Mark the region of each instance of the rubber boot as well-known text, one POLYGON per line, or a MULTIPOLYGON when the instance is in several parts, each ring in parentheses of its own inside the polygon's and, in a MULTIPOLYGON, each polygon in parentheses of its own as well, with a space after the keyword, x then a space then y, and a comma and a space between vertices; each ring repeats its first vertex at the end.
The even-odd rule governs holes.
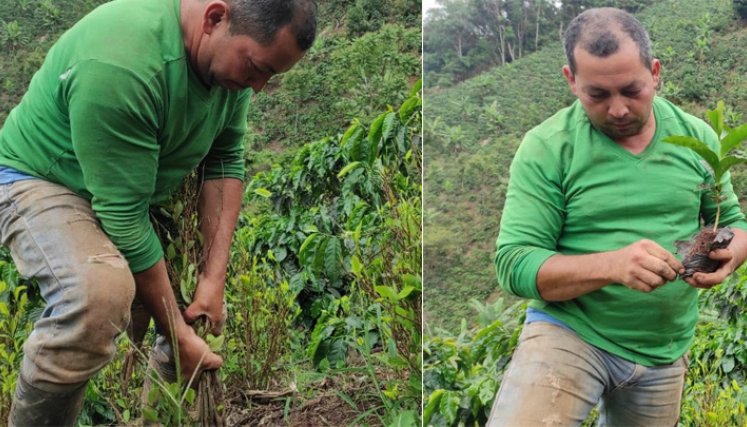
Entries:
POLYGON ((71 386, 68 390, 53 393, 41 390, 29 384, 19 375, 16 386, 15 395, 11 408, 8 422, 10 427, 45 426, 74 426, 83 405, 87 381, 81 384, 71 386))
MULTIPOLYGON (((147 408, 154 409, 157 405, 157 401, 150 401, 151 389, 160 387, 157 381, 167 384, 177 382, 176 368, 171 347, 168 343, 167 338, 162 335, 157 335, 156 342, 150 353, 147 370, 145 375, 141 397, 141 404, 143 408, 147 408), (159 380, 153 380, 154 375, 159 380)), ((144 419, 143 426, 160 426, 161 424, 148 421, 144 419)))

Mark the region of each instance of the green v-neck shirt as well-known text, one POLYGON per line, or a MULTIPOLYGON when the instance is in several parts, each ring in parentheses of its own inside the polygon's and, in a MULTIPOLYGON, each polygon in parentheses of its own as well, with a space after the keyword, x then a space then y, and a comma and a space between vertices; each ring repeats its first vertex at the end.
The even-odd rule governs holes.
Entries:
POLYGON ((204 175, 207 180, 225 177, 244 179, 243 140, 251 90, 232 91, 217 87, 207 88, 200 81, 189 65, 179 21, 179 0, 116 0, 97 8, 66 32, 51 49, 21 102, 10 114, 0 132, 0 164, 65 186, 89 200, 104 230, 127 259, 133 272, 145 271, 161 259, 163 251, 149 220, 149 206, 162 202, 179 189, 184 177, 204 160, 204 175))
MULTIPOLYGON (((557 113, 529 132, 519 148, 510 169, 510 179, 497 243, 496 266, 500 285, 505 291, 534 300, 529 305, 562 321, 589 343, 631 361, 647 366, 671 363, 683 355, 691 344, 698 315, 697 290, 680 280, 669 283, 649 293, 632 290, 620 284, 611 283, 594 292, 563 302, 542 301, 536 286, 537 273, 544 262, 555 254, 574 255, 613 251, 645 238, 652 240, 674 254, 676 240, 686 240, 700 229, 701 219, 712 224, 716 214, 716 205, 704 187, 713 179, 700 157, 689 149, 665 143, 661 140, 668 135, 689 135, 700 139, 715 147, 718 138, 706 123, 688 114, 664 99, 656 97, 653 104, 657 130, 644 152, 634 155, 592 126, 579 101, 557 113)), ((720 224, 747 229, 728 175, 724 177, 720 224)))

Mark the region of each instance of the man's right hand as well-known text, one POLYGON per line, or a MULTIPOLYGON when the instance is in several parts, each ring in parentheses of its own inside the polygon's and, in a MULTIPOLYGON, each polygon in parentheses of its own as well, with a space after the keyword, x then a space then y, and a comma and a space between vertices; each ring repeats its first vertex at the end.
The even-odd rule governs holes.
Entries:
POLYGON ((644 292, 650 292, 670 281, 676 280, 677 274, 684 273, 684 268, 679 260, 671 253, 653 241, 644 239, 636 242, 611 253, 611 275, 616 283, 620 283, 632 289, 644 292))
POLYGON ((221 357, 211 351, 207 343, 197 335, 193 329, 188 325, 182 323, 183 327, 179 327, 177 332, 178 352, 181 372, 185 381, 189 383, 195 370, 200 370, 191 385, 193 388, 197 386, 200 373, 205 370, 210 370, 217 369, 222 365, 223 361, 221 357))

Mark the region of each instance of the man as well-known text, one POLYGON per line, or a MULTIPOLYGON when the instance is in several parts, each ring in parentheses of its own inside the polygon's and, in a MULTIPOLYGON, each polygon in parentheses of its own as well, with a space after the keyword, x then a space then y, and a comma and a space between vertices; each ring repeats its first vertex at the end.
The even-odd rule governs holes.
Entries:
POLYGON ((87 381, 115 354, 114 338, 128 325, 133 296, 143 304, 169 342, 177 342, 182 373, 188 379, 196 369, 217 369, 223 362, 187 324, 202 315, 213 324, 220 323, 229 247, 242 199, 243 139, 251 90, 260 91, 271 76, 289 70, 312 44, 315 36, 316 4, 311 0, 117 0, 97 8, 63 35, 51 50, 20 104, 12 111, 0 133, 0 153, 2 200, 0 207, 0 240, 9 247, 21 274, 36 277, 47 306, 24 347, 24 356, 9 421, 10 425, 73 425, 80 410, 87 381), (164 201, 179 188, 183 177, 199 165, 204 183, 199 201, 205 252, 194 301, 181 316, 167 276, 162 249, 149 220, 149 207, 164 201))
POLYGON ((532 299, 520 342, 497 395, 488 423, 493 426, 579 425, 600 400, 600 425, 669 426, 677 424, 688 354, 697 318, 697 290, 721 283, 747 257, 747 227, 727 175, 723 182, 727 197, 721 204, 721 223, 732 227, 736 235, 729 248, 712 252, 709 256, 721 262, 719 269, 711 274, 698 273, 684 281, 677 278, 685 270, 673 253, 675 240, 685 240, 700 229, 700 218, 712 224, 717 206, 703 186, 711 177, 699 157, 688 149, 661 142, 666 135, 687 134, 716 145, 716 135, 705 123, 655 95, 660 76, 660 62, 651 57, 649 36, 633 16, 615 8, 586 10, 570 23, 564 38, 568 64, 562 71, 577 101, 528 132, 513 161, 495 260, 501 288, 510 293, 532 299))

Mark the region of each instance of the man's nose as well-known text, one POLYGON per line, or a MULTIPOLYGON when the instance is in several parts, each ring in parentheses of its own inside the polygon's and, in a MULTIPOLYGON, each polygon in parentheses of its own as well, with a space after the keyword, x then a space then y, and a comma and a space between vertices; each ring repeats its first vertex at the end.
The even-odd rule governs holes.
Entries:
POLYGON ((623 118, 628 114, 629 110, 627 106, 623 100, 618 97, 613 97, 610 105, 608 109, 608 113, 611 117, 616 118, 623 118))
POLYGON ((628 114, 628 107, 623 100, 618 97, 613 97, 611 101, 610 100, 610 105, 608 111, 609 115, 617 119, 620 119, 624 117, 628 114))

